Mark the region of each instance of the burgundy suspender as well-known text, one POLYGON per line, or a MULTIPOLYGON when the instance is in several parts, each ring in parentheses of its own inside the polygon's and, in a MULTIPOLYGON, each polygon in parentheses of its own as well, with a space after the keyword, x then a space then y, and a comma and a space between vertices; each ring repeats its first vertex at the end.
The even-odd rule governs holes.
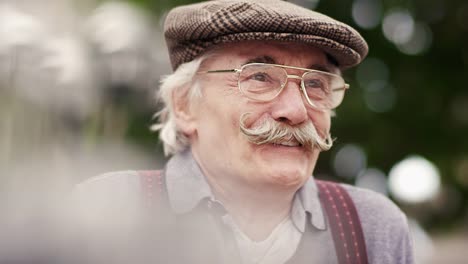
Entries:
POLYGON ((158 202, 163 202, 162 199, 164 199, 164 194, 166 193, 165 180, 163 176, 163 171, 159 170, 148 170, 144 171, 138 171, 140 178, 140 182, 143 192, 143 199, 146 207, 151 208, 158 202))
MULTIPOLYGON (((325 209, 334 242, 336 254, 340 264, 368 264, 365 242, 359 217, 353 202, 346 190, 338 184, 332 182, 316 180, 319 191, 319 195, 322 205, 325 209)), ((156 171, 138 171, 143 192, 145 205, 149 208, 153 207, 155 203, 168 201, 163 201, 166 197, 166 191, 164 175, 163 171, 158 170, 156 171)))
POLYGON ((319 194, 322 205, 325 209, 333 238, 336 252, 338 259, 338 263, 343 264, 367 264, 368 260, 364 238, 360 221, 354 204, 346 190, 337 183, 315 180, 319 189, 319 194))

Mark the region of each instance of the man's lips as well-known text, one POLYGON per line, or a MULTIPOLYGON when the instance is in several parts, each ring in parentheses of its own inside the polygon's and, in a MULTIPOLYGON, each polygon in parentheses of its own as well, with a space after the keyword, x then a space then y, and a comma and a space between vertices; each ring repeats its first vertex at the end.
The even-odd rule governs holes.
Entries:
POLYGON ((274 142, 271 144, 280 146, 295 147, 301 147, 302 145, 298 142, 294 140, 292 141, 288 141, 274 142))

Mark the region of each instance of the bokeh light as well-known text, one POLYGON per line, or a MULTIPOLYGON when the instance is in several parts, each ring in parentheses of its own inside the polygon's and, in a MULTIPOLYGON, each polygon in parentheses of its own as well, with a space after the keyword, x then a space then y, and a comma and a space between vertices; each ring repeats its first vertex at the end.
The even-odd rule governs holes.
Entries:
POLYGON ((379 25, 382 18, 382 4, 380 0, 354 0, 352 8, 352 16, 356 24, 362 28, 367 29, 373 29, 379 25))
POLYGON ((387 65, 380 59, 371 57, 365 60, 358 68, 356 72, 356 78, 361 87, 364 89, 364 97, 365 103, 368 109, 374 112, 381 113, 390 111, 395 105, 397 97, 396 91, 389 82, 390 72, 387 65))
POLYGON ((402 52, 409 55, 418 55, 427 51, 431 47, 432 41, 432 33, 430 28, 426 24, 422 23, 415 23, 413 33, 411 36, 406 42, 397 45, 398 49, 402 52))
POLYGON ((388 40, 395 44, 402 44, 408 42, 413 34, 414 30, 414 26, 415 22, 411 14, 408 10, 400 9, 395 9, 388 12, 384 17, 382 26, 384 35, 388 40))
POLYGON ((371 111, 379 113, 391 111, 394 106, 396 101, 396 90, 390 85, 386 82, 382 81, 374 81, 365 87, 365 91, 364 98, 366 105, 371 111))
POLYGON ((435 165, 426 159, 420 156, 415 155, 409 157, 394 165, 389 173, 389 189, 392 195, 401 202, 410 203, 419 203, 427 201, 435 197, 439 191, 441 185, 439 172, 435 165))
POLYGON ((353 144, 347 144, 340 148, 337 152, 334 158, 333 163, 333 167, 337 175, 343 178, 351 179, 357 177, 360 171, 364 169, 367 163, 367 159, 366 155, 364 151, 360 146, 353 144))
POLYGON ((393 9, 388 12, 383 19, 382 28, 385 37, 391 42, 396 45, 401 52, 408 55, 417 55, 425 52, 430 48, 432 41, 432 33, 430 28, 424 23, 415 21, 411 13, 405 9, 393 9))
POLYGON ((387 180, 385 173, 380 170, 376 168, 368 168, 361 172, 356 179, 355 184, 357 186, 363 188, 369 189, 382 194, 384 195, 388 195, 387 180))
POLYGON ((373 57, 369 57, 362 63, 358 66, 356 73, 356 78, 360 85, 360 86, 365 87, 371 83, 375 81, 381 81, 388 82, 390 77, 390 71, 388 67, 385 62, 378 58, 373 57))

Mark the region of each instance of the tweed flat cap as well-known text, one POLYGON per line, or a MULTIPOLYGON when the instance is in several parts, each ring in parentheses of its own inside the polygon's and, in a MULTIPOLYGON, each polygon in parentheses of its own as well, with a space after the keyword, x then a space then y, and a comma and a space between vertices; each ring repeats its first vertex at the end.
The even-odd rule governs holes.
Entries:
POLYGON ((214 45, 253 40, 264 40, 294 42, 306 43, 321 49, 336 60, 340 68, 346 68, 356 65, 362 61, 368 52, 367 44, 360 34, 350 26, 324 15, 285 1, 275 0, 214 0, 174 8, 167 15, 164 26, 164 32, 169 51, 170 58, 173 69, 177 69, 180 64, 191 61, 214 45))

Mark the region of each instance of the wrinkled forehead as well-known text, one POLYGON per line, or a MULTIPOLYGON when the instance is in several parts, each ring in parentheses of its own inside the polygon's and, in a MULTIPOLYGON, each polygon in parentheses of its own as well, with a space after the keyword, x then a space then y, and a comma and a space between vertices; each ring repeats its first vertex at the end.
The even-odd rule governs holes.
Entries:
POLYGON ((218 45, 205 52, 206 59, 202 65, 203 68, 214 67, 231 67, 236 68, 248 63, 256 62, 294 66, 298 67, 321 70, 330 72, 334 72, 336 68, 331 58, 323 51, 315 47, 300 43, 281 42, 269 41, 247 41, 239 43, 218 45))

